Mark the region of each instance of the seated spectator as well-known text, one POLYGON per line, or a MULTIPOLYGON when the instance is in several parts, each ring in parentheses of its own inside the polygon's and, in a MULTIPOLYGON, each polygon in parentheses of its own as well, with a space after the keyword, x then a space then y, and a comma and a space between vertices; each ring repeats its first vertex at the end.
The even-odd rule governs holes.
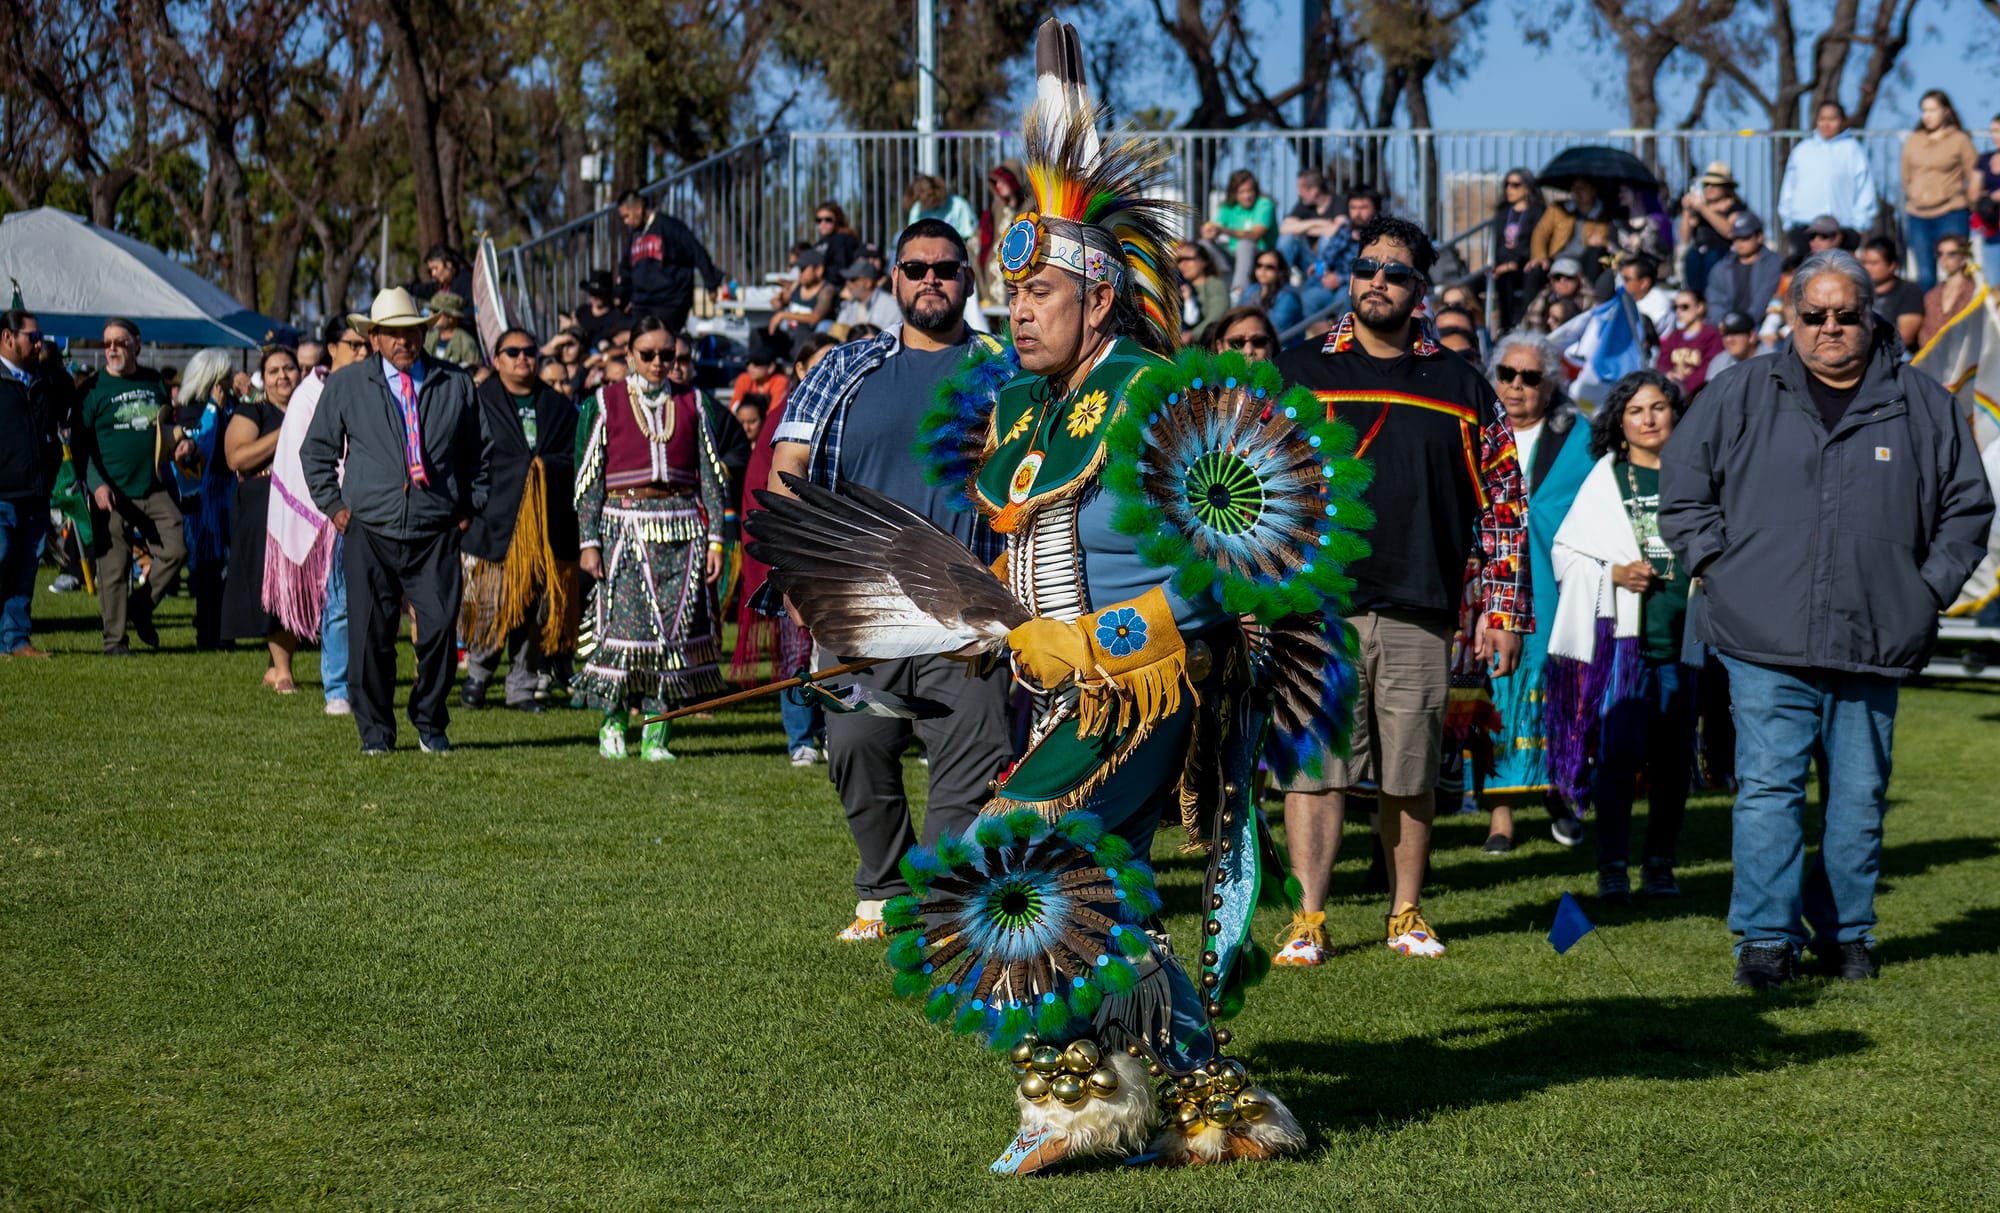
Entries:
MULTIPOLYGON (((789 395, 791 381, 781 368, 779 351, 771 340, 761 335, 753 335, 747 357, 745 371, 737 376, 732 387, 730 406, 742 422, 745 402, 756 404, 756 415, 759 420, 769 412, 782 407, 789 395)), ((756 429, 746 424, 746 431, 753 440, 756 435, 756 429)))
POLYGON ((1478 325, 1472 313, 1460 307, 1448 306, 1440 308, 1433 316, 1439 344, 1463 357, 1475 367, 1483 367, 1483 356, 1478 325))
POLYGON ((860 323, 848 327, 843 338, 843 343, 853 343, 871 340, 881 334, 883 328, 871 323, 860 323))
POLYGON ((1282 254, 1274 250, 1259 252, 1254 267, 1254 280, 1235 296, 1235 306, 1256 306, 1262 308, 1280 333, 1299 324, 1304 315, 1299 293, 1290 283, 1290 270, 1282 254))
POLYGON ((1710 366, 1724 350, 1722 333, 1707 320, 1707 305, 1703 298, 1691 290, 1683 289, 1674 296, 1673 307, 1674 324, 1662 338, 1657 367, 1690 397, 1706 382, 1710 366))
POLYGON ((1709 164, 1695 184, 1683 198, 1679 229, 1680 244, 1687 250, 1683 268, 1683 286, 1704 295, 1710 270, 1728 255, 1731 238, 1731 225, 1734 215, 1745 208, 1732 172, 1726 162, 1716 161, 1709 164))
POLYGON ((632 322, 629 311, 616 305, 614 294, 615 290, 613 276, 609 271, 592 271, 582 283, 586 298, 575 314, 575 327, 583 332, 585 346, 593 346, 613 329, 621 327, 629 328, 632 322))
POLYGON ((430 309, 437 319, 426 332, 424 339, 425 352, 436 358, 468 368, 480 365, 484 361, 477 339, 462 327, 465 319, 464 299, 453 292, 438 292, 430 299, 430 309))
POLYGON ((1613 221, 1613 251, 1621 261, 1642 255, 1650 258, 1658 265, 1670 263, 1673 250, 1672 224, 1656 192, 1649 188, 1624 184, 1619 187, 1619 217, 1613 221))
POLYGON ((1731 255, 1712 268, 1707 286, 1706 297, 1711 314, 1725 314, 1730 311, 1740 311, 1753 316, 1762 316, 1777 293, 1784 259, 1764 245, 1763 222, 1752 212, 1745 210, 1737 214, 1732 221, 1731 255))
POLYGON ((841 286, 843 270, 863 253, 863 243, 838 204, 830 200, 821 202, 815 209, 815 226, 814 247, 820 254, 828 281, 837 288, 841 286))
POLYGON ((1874 284, 1873 310, 1883 323, 1894 329, 1906 349, 1914 351, 1924 312, 1924 294, 1915 284, 1902 279, 1897 272, 1899 260, 1894 242, 1885 237, 1874 237, 1864 243, 1858 259, 1874 284))
POLYGON ((1200 235, 1220 268, 1230 271, 1229 285, 1232 294, 1239 293, 1252 279, 1255 256, 1258 252, 1275 248, 1277 223, 1274 202, 1262 193, 1255 176, 1249 169, 1238 169, 1230 175, 1224 193, 1225 199, 1214 219, 1201 224, 1200 235))
POLYGON ((1815 218, 1804 227, 1805 254, 1809 256, 1830 250, 1844 247, 1845 235, 1838 221, 1833 216, 1824 214, 1815 218))
POLYGON ((977 251, 980 298, 999 304, 1007 299, 1006 284, 999 262, 999 247, 1008 228, 1033 206, 1025 186, 1027 172, 1020 159, 1009 157, 988 171, 989 206, 980 216, 977 251))
POLYGON ((905 190, 906 225, 925 219, 941 220, 954 229, 969 246, 978 240, 979 232, 979 217, 968 200, 952 191, 942 177, 926 174, 915 178, 905 190))
POLYGON ((1278 332, 1262 309, 1253 305, 1234 308, 1221 315, 1216 322, 1210 325, 1204 342, 1212 352, 1232 351, 1241 353, 1251 362, 1269 361, 1275 358, 1278 348, 1278 332))
POLYGON ((1307 267, 1319 259, 1326 241, 1345 226, 1346 218, 1323 174, 1316 170, 1307 170, 1300 173, 1297 179, 1298 202, 1280 222, 1277 248, 1290 266, 1307 267))
POLYGON ((840 290, 828 281, 824 259, 818 250, 809 248, 798 252, 796 263, 797 280, 781 289, 774 301, 775 310, 765 330, 768 334, 792 333, 797 330, 818 331, 831 324, 840 300, 840 290))
POLYGON ((1769 304, 1758 330, 1759 342, 1766 351, 1775 350, 1790 337, 1795 323, 1789 289, 1794 274, 1805 258, 1795 254, 1787 256, 1781 266, 1777 289, 1769 304))
POLYGON ((878 288, 883 275, 874 262, 864 255, 847 266, 843 273, 845 284, 840 292, 843 300, 838 310, 835 323, 846 328, 846 340, 854 340, 856 326, 868 325, 878 332, 902 324, 902 314, 893 295, 878 288))
POLYGON ((1593 290, 1583 279, 1582 265, 1576 258, 1560 257, 1547 267, 1545 277, 1546 285, 1530 303, 1519 326, 1527 331, 1547 334, 1576 315, 1595 306, 1597 301, 1593 290), (1550 310, 1558 301, 1567 304, 1560 319, 1550 310))
POLYGON ((1548 204, 1533 173, 1525 168, 1516 168, 1507 173, 1503 183, 1503 196, 1496 206, 1493 239, 1491 276, 1500 329, 1504 333, 1518 326, 1534 293, 1530 288, 1527 266, 1532 259, 1532 236, 1548 204))
MULTIPOLYGON (((1555 299, 1549 303, 1545 314, 1546 322, 1550 327, 1550 331, 1561 328, 1586 310, 1579 298, 1575 297, 1555 299)), ((1539 330, 1529 329, 1527 331, 1534 332, 1539 330)))
POLYGON ((1613 241, 1612 209, 1599 194, 1597 184, 1588 178, 1578 178, 1571 183, 1568 197, 1545 210, 1531 237, 1529 271, 1550 272, 1557 259, 1567 258, 1575 261, 1586 283, 1596 290, 1599 268, 1604 264, 1613 241))
POLYGON ((829 333, 813 333, 805 335, 792 347, 793 382, 802 382, 806 375, 824 358, 828 351, 842 343, 829 333))
POLYGON ((1968 305, 1977 291, 1979 283, 1970 261, 1970 236, 1949 233, 1935 241, 1937 285, 1925 294, 1923 319, 1912 352, 1921 350, 1948 322, 1968 305))
POLYGON ((1708 364, 1705 380, 1712 381, 1729 367, 1757 356, 1762 352, 1755 321, 1745 313, 1733 312, 1724 316, 1717 325, 1723 349, 1708 364))
POLYGON ((1207 328, 1230 309, 1230 297, 1227 285, 1215 271, 1212 263, 1200 247, 1189 240, 1176 243, 1174 251, 1176 266, 1181 279, 1184 340, 1189 339, 1192 333, 1207 328))
POLYGON ((1307 271, 1301 297, 1306 314, 1315 316, 1330 312, 1335 323, 1348 310, 1350 301, 1349 280, 1358 249, 1354 234, 1380 212, 1380 196, 1369 186, 1355 186, 1346 193, 1346 222, 1324 241, 1318 258, 1307 271))
POLYGON ((1653 326, 1656 335, 1663 337, 1675 327, 1674 294, 1658 284, 1659 262, 1647 254, 1636 254, 1626 259, 1620 266, 1619 276, 1626 293, 1633 299, 1638 310, 1653 326))

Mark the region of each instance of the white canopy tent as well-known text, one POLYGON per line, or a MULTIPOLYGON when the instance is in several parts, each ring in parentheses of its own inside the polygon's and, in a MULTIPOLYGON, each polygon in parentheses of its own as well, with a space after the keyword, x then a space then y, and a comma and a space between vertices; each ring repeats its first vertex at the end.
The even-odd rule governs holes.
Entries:
POLYGON ((100 338, 105 319, 116 316, 137 322, 148 344, 258 348, 274 324, 198 274, 141 241, 95 225, 82 216, 50 207, 6 215, 0 226, 0 280, 11 278, 18 286, 24 306, 36 316, 43 331, 75 341, 100 338))

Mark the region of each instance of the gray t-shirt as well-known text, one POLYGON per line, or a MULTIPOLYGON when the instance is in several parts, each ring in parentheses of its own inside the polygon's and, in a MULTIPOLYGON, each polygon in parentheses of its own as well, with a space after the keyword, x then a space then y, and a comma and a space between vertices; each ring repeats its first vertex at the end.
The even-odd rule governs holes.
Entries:
POLYGON ((912 449, 921 419, 934 405, 940 385, 960 369, 970 350, 970 341, 938 351, 915 351, 904 345, 863 380, 847 410, 840 441, 839 474, 841 481, 861 484, 921 512, 935 524, 974 548, 981 525, 974 510, 953 508, 953 501, 963 501, 964 484, 930 485, 912 449))

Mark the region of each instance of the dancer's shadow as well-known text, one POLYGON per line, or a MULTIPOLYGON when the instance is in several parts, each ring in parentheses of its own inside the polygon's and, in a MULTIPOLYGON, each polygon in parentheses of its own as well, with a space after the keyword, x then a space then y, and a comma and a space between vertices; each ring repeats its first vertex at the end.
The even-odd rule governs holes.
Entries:
POLYGON ((1768 1018, 1771 1008, 1797 1005, 1816 996, 1810 986, 1767 997, 1738 992, 1685 999, 1648 999, 1633 996, 1499 1004, 1470 1010, 1446 1033, 1370 1043, 1291 1040, 1249 1044, 1244 1055, 1255 1073, 1267 1077, 1308 1127, 1323 1134, 1395 1121, 1415 1121, 1456 1109, 1513 1101, 1540 1090, 1603 1077, 1695 1082, 1745 1072, 1768 1071, 1866 1051, 1873 1044, 1867 1034, 1847 1029, 1790 1031, 1768 1018))

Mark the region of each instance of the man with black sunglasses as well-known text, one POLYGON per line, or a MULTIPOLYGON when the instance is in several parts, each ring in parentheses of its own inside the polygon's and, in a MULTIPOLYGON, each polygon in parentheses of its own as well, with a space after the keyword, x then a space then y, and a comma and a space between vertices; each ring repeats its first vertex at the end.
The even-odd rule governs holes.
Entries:
POLYGON ((1403 955, 1439 957, 1445 948, 1419 909, 1448 699, 1452 644, 1469 561, 1477 563, 1481 604, 1474 638, 1479 656, 1497 676, 1511 673, 1520 656, 1520 634, 1534 628, 1526 544, 1526 493, 1511 433, 1493 390, 1471 363, 1431 341, 1415 318, 1436 253, 1426 233, 1408 221, 1385 215, 1361 226, 1351 280, 1353 308, 1319 346, 1297 346, 1277 359, 1287 381, 1313 389, 1331 417, 1353 427, 1375 475, 1367 496, 1379 524, 1368 536, 1373 552, 1346 570, 1355 581, 1349 622, 1357 632, 1359 687, 1350 758, 1327 754, 1322 777, 1302 776, 1287 789, 1286 820, 1294 870, 1303 887, 1302 909, 1280 942, 1277 963, 1318 965, 1325 957, 1324 907, 1349 791, 1367 789, 1378 794, 1380 835, 1392 866, 1386 946, 1403 955))
POLYGON ((1948 388, 1900 360, 1898 335, 1870 309, 1874 283, 1853 255, 1834 249, 1807 258, 1786 290, 1797 320, 1792 342, 1775 354, 1739 364, 1713 378, 1661 453, 1659 526, 1677 561, 1700 578, 1695 637, 1718 650, 1729 677, 1737 737, 1730 929, 1740 937, 1734 983, 1763 989, 1790 981, 1801 947, 1814 951, 1824 971, 1850 981, 1874 977, 1875 901, 1899 682, 1923 670, 1935 645, 1939 612, 1952 603, 1984 554, 1995 508, 1966 419, 1948 388), (1817 863, 1809 874, 1804 863, 1806 795, 1815 756, 1823 774, 1824 830, 1817 863))
MULTIPOLYGON (((963 367, 975 342, 995 351, 998 343, 968 330, 963 313, 972 278, 966 244, 957 231, 939 219, 920 219, 904 230, 895 245, 894 299, 901 321, 874 337, 835 347, 804 377, 788 399, 784 419, 771 431, 772 469, 767 488, 786 494, 780 475, 801 476, 828 488, 844 482, 863 485, 917 511, 992 561, 1000 547, 978 515, 958 507, 964 491, 962 483, 931 484, 910 451, 921 420, 934 407, 940 387, 963 367)), ((1003 668, 970 677, 963 664, 939 655, 887 661, 851 678, 865 688, 939 702, 951 710, 943 719, 914 721, 859 713, 827 715, 826 744, 831 777, 840 795, 859 857, 854 918, 837 936, 844 943, 882 939, 884 902, 909 890, 897 865, 915 842, 900 758, 914 735, 923 742, 931 766, 922 842, 962 833, 973 823, 1013 752, 1007 716, 1009 685, 1003 668)), ((863 260, 853 266, 849 281, 874 269, 863 260)), ((838 655, 818 654, 821 665, 833 664, 838 655)))
POLYGON ((466 674, 459 693, 463 707, 480 709, 504 650, 508 663, 504 700, 506 708, 535 714, 545 709, 535 696, 548 659, 574 649, 580 604, 577 587, 578 533, 574 497, 577 409, 538 378, 539 344, 527 330, 512 327, 498 338, 494 352, 495 374, 474 390, 491 444, 490 485, 486 503, 472 519, 461 543, 466 575, 460 630, 466 645, 466 674))

